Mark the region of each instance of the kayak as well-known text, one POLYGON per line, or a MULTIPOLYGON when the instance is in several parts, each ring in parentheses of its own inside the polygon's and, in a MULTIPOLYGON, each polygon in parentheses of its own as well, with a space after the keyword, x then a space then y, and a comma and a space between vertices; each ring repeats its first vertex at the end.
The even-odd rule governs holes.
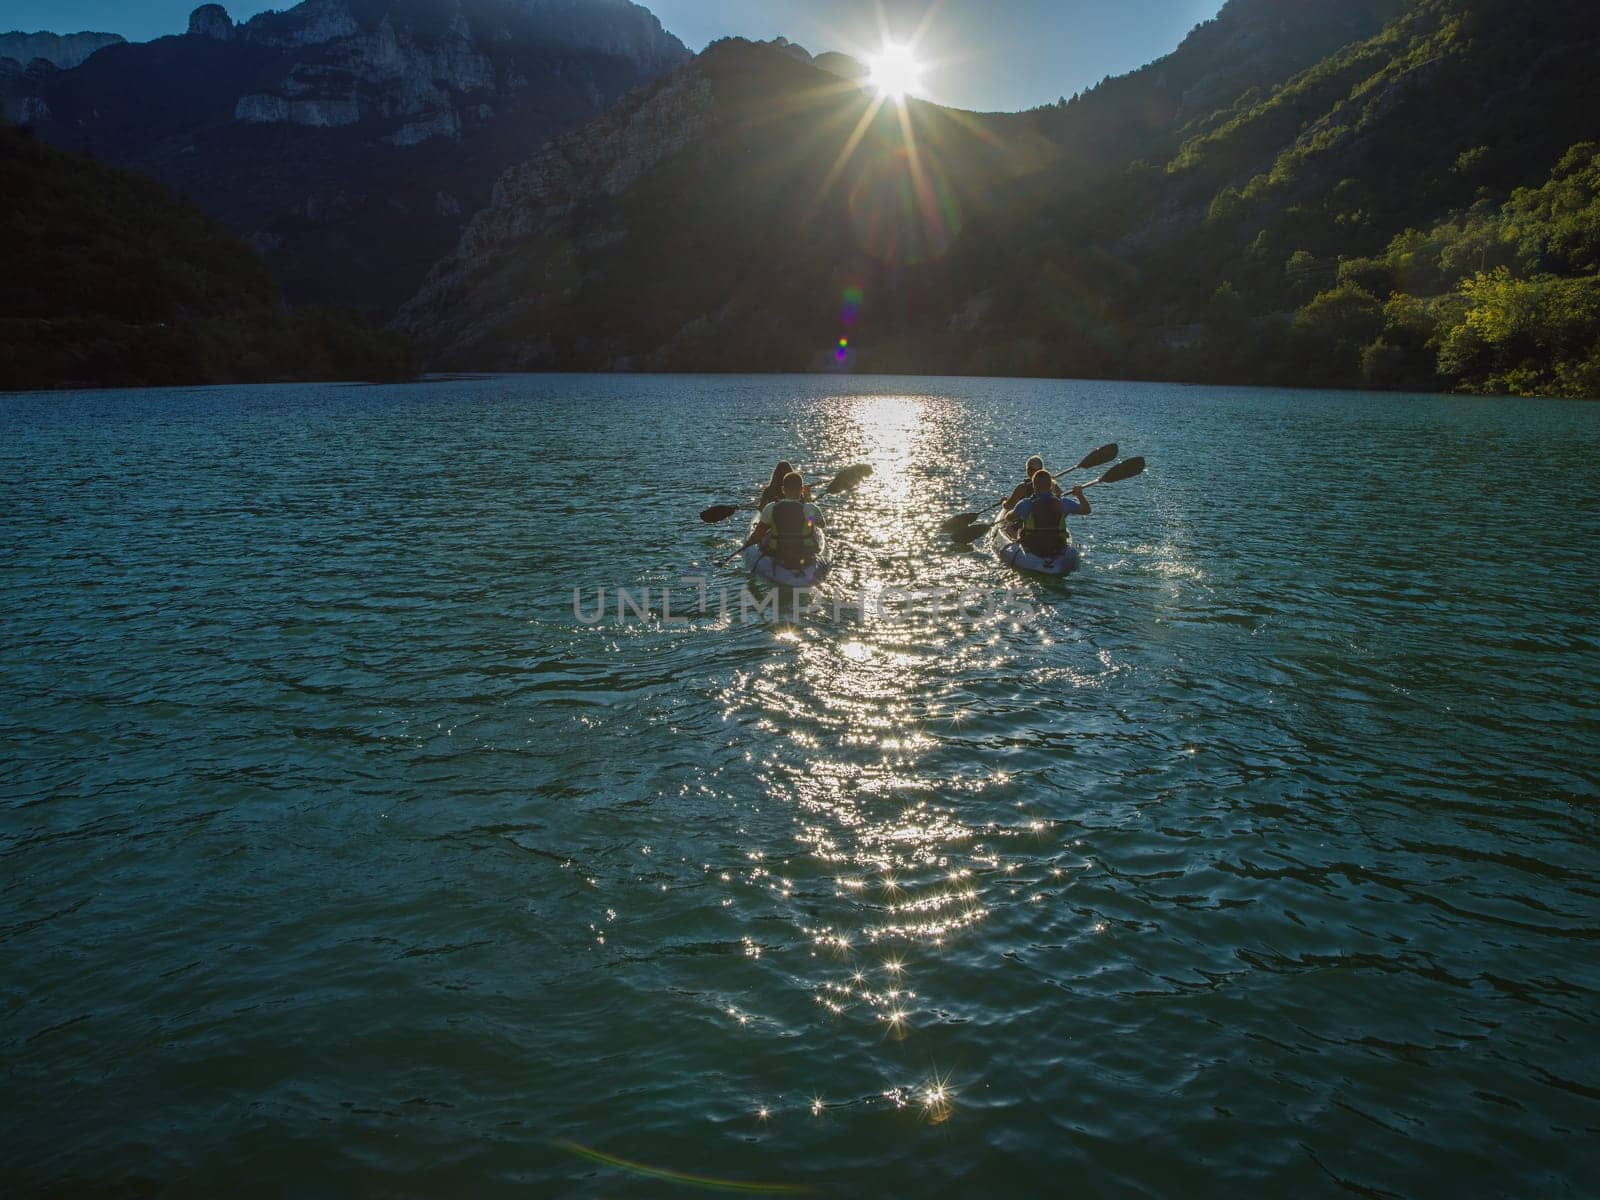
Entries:
POLYGON ((831 569, 831 562, 827 557, 827 535, 820 526, 814 530, 818 546, 818 554, 806 568, 797 571, 784 567, 757 545, 747 546, 740 556, 745 568, 757 577, 780 586, 799 588, 815 587, 824 581, 831 569))
POLYGON ((1059 554, 1047 559, 1027 551, 1021 544, 1006 532, 1003 525, 997 523, 992 534, 992 546, 997 558, 1004 564, 1018 571, 1047 576, 1066 576, 1077 569, 1082 559, 1081 549, 1068 538, 1068 545, 1059 554))

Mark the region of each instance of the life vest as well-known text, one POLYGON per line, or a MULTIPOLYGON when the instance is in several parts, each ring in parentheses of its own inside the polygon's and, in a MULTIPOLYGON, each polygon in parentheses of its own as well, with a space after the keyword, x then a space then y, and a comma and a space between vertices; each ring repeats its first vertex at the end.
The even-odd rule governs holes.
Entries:
POLYGON ((1042 558, 1051 558, 1061 553, 1068 544, 1064 505, 1055 495, 1042 495, 1035 493, 1032 498, 1030 511, 1022 526, 1020 539, 1025 549, 1042 558))
POLYGON ((772 511, 772 526, 767 547, 768 551, 782 566, 792 569, 800 569, 807 565, 816 553, 816 542, 805 504, 801 501, 785 499, 775 502, 772 511))

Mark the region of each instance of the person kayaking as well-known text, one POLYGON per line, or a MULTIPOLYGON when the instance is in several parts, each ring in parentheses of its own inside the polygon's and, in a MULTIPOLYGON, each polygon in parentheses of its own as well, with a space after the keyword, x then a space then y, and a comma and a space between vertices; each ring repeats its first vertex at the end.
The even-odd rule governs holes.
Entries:
MULTIPOLYGON (((1002 504, 1008 515, 1019 504, 1033 494, 1033 480, 1036 474, 1044 470, 1044 463, 1041 457, 1033 456, 1027 461, 1024 481, 1018 484, 1011 495, 1002 504)), ((1054 485, 1054 495, 1061 495, 1060 485, 1054 485)))
POLYGON ((782 485, 785 478, 795 470, 788 460, 779 462, 775 468, 770 480, 761 493, 756 505, 757 511, 764 511, 767 506, 783 497, 782 485))
MULTIPOLYGON (((790 473, 796 473, 796 469, 787 461, 780 461, 775 468, 771 479, 762 491, 756 507, 760 511, 764 511, 767 506, 784 498, 783 482, 790 473)), ((807 485, 803 490, 802 499, 809 502, 812 498, 811 489, 807 485)))
POLYGON ((1014 506, 1006 516, 1007 528, 1029 553, 1048 559, 1060 554, 1069 543, 1066 521, 1067 515, 1088 515, 1092 509, 1082 486, 1073 487, 1068 495, 1062 496, 1050 473, 1040 468, 1032 477, 1032 493, 1014 506))
POLYGON ((816 555, 818 548, 814 530, 826 523, 818 506, 805 499, 806 490, 802 476, 798 472, 791 471, 782 479, 782 497, 763 506, 759 519, 741 549, 760 542, 764 553, 786 568, 797 571, 807 566, 816 555))

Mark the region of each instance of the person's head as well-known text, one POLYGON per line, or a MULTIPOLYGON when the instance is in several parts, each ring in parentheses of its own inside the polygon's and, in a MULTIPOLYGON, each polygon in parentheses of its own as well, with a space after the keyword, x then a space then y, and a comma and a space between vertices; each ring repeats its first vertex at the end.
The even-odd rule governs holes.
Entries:
POLYGON ((1029 459, 1026 466, 1025 477, 1031 480, 1035 475, 1044 469, 1044 463, 1041 457, 1035 456, 1029 459))
POLYGON ((793 466, 787 461, 780 461, 775 468, 770 481, 771 485, 781 487, 787 476, 794 472, 793 466))
POLYGON ((803 488, 803 479, 799 473, 791 471, 782 479, 782 487, 785 497, 792 499, 798 499, 801 495, 803 488))
POLYGON ((1043 494, 1051 492, 1053 487, 1053 479, 1049 472, 1041 469, 1035 472, 1031 477, 1033 489, 1036 494, 1043 494))

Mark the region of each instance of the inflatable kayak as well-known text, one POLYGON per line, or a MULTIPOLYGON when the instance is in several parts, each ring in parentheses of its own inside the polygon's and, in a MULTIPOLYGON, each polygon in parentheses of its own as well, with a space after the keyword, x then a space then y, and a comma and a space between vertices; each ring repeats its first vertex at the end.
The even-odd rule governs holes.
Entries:
POLYGON ((827 556, 827 535, 820 526, 814 530, 818 548, 818 554, 806 568, 797 571, 784 567, 757 545, 751 545, 742 552, 741 558, 745 568, 757 577, 780 586, 799 588, 812 588, 822 583, 831 569, 831 562, 827 556))
POLYGON ((1047 576, 1066 576, 1076 570, 1081 563, 1082 555, 1080 548, 1069 539, 1068 544, 1060 553, 1050 558, 1044 558, 1030 552, 1006 532, 1003 525, 996 524, 992 537, 992 545, 997 558, 1004 564, 1018 571, 1047 576))

